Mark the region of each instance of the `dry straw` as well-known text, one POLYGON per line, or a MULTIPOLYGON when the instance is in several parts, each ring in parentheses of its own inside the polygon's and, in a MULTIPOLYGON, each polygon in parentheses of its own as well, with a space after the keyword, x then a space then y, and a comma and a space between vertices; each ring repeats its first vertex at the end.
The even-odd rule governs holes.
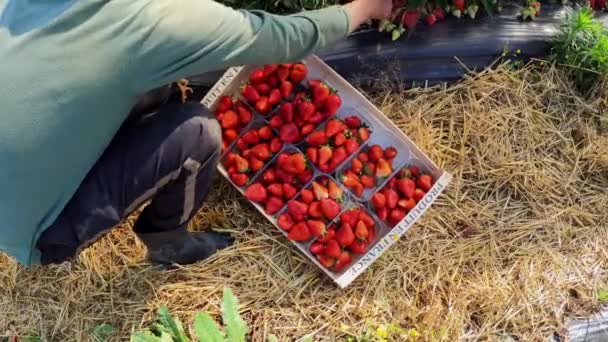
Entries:
POLYGON ((88 250, 73 264, 26 271, 5 257, 0 257, 0 333, 34 333, 55 341, 87 341, 90 329, 107 322, 119 329, 122 340, 153 317, 156 308, 163 303, 188 323, 196 310, 208 310, 217 315, 223 286, 231 286, 242 303, 242 312, 251 329, 251 341, 263 341, 270 332, 286 342, 313 332, 317 341, 336 341, 346 336, 363 334, 369 324, 391 324, 418 330, 420 340, 431 340, 432 332, 446 331, 443 341, 468 340, 494 341, 507 334, 523 341, 543 340, 555 332, 562 333, 569 319, 591 313, 599 307, 594 291, 608 283, 608 138, 606 134, 607 86, 599 87, 595 99, 585 100, 578 97, 571 84, 552 67, 524 68, 513 72, 505 65, 470 77, 454 87, 379 93, 371 95, 388 116, 441 166, 456 176, 448 190, 422 220, 348 289, 340 290, 300 254, 224 181, 218 181, 214 193, 195 221, 236 234, 239 244, 203 263, 175 270, 155 269, 144 262, 144 249, 129 229, 132 219, 88 250))

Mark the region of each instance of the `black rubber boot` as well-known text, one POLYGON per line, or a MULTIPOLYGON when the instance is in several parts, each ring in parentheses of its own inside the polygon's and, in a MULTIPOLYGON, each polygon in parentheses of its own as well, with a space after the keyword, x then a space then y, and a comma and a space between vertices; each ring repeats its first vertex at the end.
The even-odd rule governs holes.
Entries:
POLYGON ((184 228, 180 228, 175 230, 161 232, 137 233, 137 235, 147 247, 148 253, 148 259, 152 262, 165 265, 175 264, 184 265, 191 264, 205 259, 212 255, 219 250, 223 249, 232 245, 235 240, 228 234, 220 233, 211 231, 207 232, 189 232, 184 228))

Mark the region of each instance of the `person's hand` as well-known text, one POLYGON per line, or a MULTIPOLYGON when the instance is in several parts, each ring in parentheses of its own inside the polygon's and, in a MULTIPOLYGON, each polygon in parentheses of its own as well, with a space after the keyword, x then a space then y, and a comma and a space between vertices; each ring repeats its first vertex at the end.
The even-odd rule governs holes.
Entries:
POLYGON ((362 24, 370 20, 375 19, 379 20, 388 18, 391 16, 393 8, 393 0, 356 0, 345 5, 344 8, 349 17, 350 25, 350 31, 352 32, 362 24))

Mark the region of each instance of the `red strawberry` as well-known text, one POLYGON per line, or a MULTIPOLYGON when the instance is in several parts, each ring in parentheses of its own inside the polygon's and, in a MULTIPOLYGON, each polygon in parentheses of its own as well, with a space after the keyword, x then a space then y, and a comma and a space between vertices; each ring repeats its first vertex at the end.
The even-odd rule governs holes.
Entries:
POLYGON ((404 217, 405 219, 406 214, 404 210, 399 208, 395 208, 390 211, 388 217, 388 221, 391 225, 395 225, 399 223, 404 217))
POLYGON ((340 206, 335 200, 331 199, 324 199, 320 201, 321 203, 321 209, 323 214, 327 219, 332 220, 339 214, 340 210, 340 206))
POLYGON ((282 182, 289 184, 292 184, 295 180, 295 175, 288 173, 281 169, 277 169, 279 170, 276 170, 276 175, 278 179, 282 182))
POLYGON ((420 172, 420 169, 416 166, 410 166, 409 169, 409 171, 412 177, 417 177, 420 172))
POLYGON ((310 145, 315 146, 319 146, 327 143, 328 141, 328 137, 327 137, 325 132, 321 130, 320 131, 316 131, 311 134, 306 138, 306 142, 310 145))
POLYGON ((260 170, 264 167, 264 162, 254 157, 251 157, 249 161, 249 163, 250 167, 253 172, 256 172, 260 170))
POLYGON ((274 106, 280 103, 282 99, 281 91, 278 89, 272 89, 268 98, 268 103, 270 106, 274 106))
POLYGON ((367 153, 365 152, 361 152, 357 157, 357 159, 364 163, 368 162, 369 158, 367 153))
POLYGON ((331 240, 329 241, 328 241, 325 247, 325 255, 326 255, 333 258, 337 258, 341 256, 342 251, 341 247, 336 240, 331 240))
POLYGON ((363 173, 366 175, 371 175, 369 176, 375 175, 376 171, 376 166, 375 164, 371 162, 367 162, 364 166, 363 169, 363 173))
POLYGON ((313 170, 309 168, 308 168, 302 172, 298 173, 298 179, 302 182, 300 183, 305 183, 309 182, 312 178, 313 174, 313 170))
POLYGON ((295 221, 302 221, 305 217, 308 212, 308 206, 305 204, 299 201, 295 200, 291 200, 287 203, 288 211, 291 214, 295 221))
POLYGON ((293 83, 292 83, 288 81, 283 81, 280 86, 280 94, 282 98, 288 98, 293 92, 294 88, 293 83))
POLYGON ((396 186, 399 191, 407 198, 412 198, 415 190, 416 185, 412 179, 406 178, 401 178, 396 181, 396 186))
POLYGON ((376 209, 385 207, 386 203, 386 199, 383 193, 379 192, 375 194, 374 194, 371 199, 373 205, 376 209))
POLYGON ((247 174, 241 173, 235 173, 230 176, 230 177, 233 183, 238 186, 241 187, 246 185, 249 180, 249 178, 247 174))
POLYGON ((300 63, 296 64, 294 64, 291 69, 290 76, 289 76, 291 80, 295 83, 298 83, 302 81, 307 77, 308 71, 305 65, 300 63))
POLYGON ((316 165, 323 165, 327 164, 332 157, 333 153, 333 152, 329 146, 323 146, 319 149, 318 158, 318 164, 316 165))
POLYGON ((283 213, 278 217, 277 221, 277 225, 282 229, 286 231, 290 231, 294 224, 293 218, 287 213, 283 213))
POLYGON ((315 127, 315 125, 311 124, 305 124, 301 129, 301 135, 303 136, 307 135, 313 131, 315 127))
POLYGON ((306 120, 310 123, 316 125, 320 124, 324 119, 323 115, 319 112, 316 112, 310 117, 306 120))
POLYGON ((339 271, 352 262, 352 257, 350 253, 346 251, 342 251, 341 255, 339 257, 334 266, 335 271, 339 271))
POLYGON ((267 95, 270 93, 271 87, 268 83, 261 83, 254 86, 257 91, 260 95, 267 95))
POLYGON ((314 200, 314 196, 313 192, 309 189, 304 189, 300 194, 300 199, 303 203, 308 204, 310 205, 314 200))
POLYGON ((235 165, 237 169, 237 171, 241 173, 245 173, 249 171, 249 162, 244 158, 237 154, 236 156, 235 154, 235 165))
POLYGON ((425 22, 426 20, 427 25, 431 26, 434 25, 437 20, 436 16, 434 14, 430 14, 425 17, 425 22))
POLYGON ((255 103, 259 100, 260 96, 257 90, 251 85, 246 85, 243 89, 241 95, 250 103, 255 103))
POLYGON ((360 127, 361 125, 361 120, 359 117, 355 116, 349 116, 344 119, 345 124, 351 129, 356 129, 360 127))
POLYGON ((445 20, 446 16, 445 10, 443 8, 437 7, 439 8, 435 8, 434 12, 433 10, 433 14, 438 20, 442 21, 445 20))
POLYGON ((309 249, 311 253, 316 255, 324 253, 325 249, 325 245, 322 243, 318 242, 314 242, 310 247, 309 249))
POLYGON ((360 198, 362 197, 365 189, 363 184, 359 182, 357 182, 352 188, 352 190, 355 195, 360 198))
POLYGON ((398 201, 398 206, 408 211, 409 211, 415 208, 416 204, 416 201, 412 198, 408 198, 410 199, 402 199, 398 201))
POLYGON ((317 200, 321 201, 320 200, 329 198, 329 196, 328 189, 322 185, 315 181, 312 184, 313 191, 317 200))
POLYGON ((464 12, 466 6, 465 1, 466 0, 453 0, 454 7, 462 12, 464 12))
POLYGON ((314 218, 321 218, 322 216, 322 214, 320 202, 316 201, 310 203, 308 210, 308 215, 314 218))
POLYGON ((325 243, 334 239, 335 237, 335 229, 332 227, 334 226, 331 226, 316 240, 321 243, 325 243))
POLYGON ((363 142, 367 141, 369 139, 370 133, 369 129, 366 127, 360 127, 357 132, 359 140, 363 142))
POLYGON ((364 241, 354 241, 349 247, 349 248, 352 253, 360 255, 365 254, 365 253, 367 249, 367 243, 364 241))
POLYGON ((243 134, 244 135, 240 138, 246 143, 249 145, 255 145, 259 143, 260 141, 260 139, 257 131, 255 130, 250 130, 243 134))
POLYGON ((288 200, 293 198, 297 194, 297 190, 293 185, 286 183, 285 182, 282 186, 282 189, 283 197, 288 200))
POLYGON ((335 115, 339 109, 342 104, 342 100, 340 96, 336 94, 332 94, 327 97, 323 103, 323 107, 325 116, 328 117, 335 115))
POLYGON ((379 219, 385 221, 387 220, 388 214, 388 208, 384 207, 380 208, 376 208, 376 213, 379 219))
POLYGON ((287 122, 292 122, 293 120, 293 105, 291 102, 287 102, 283 104, 282 104, 279 110, 279 114, 284 121, 287 122))
POLYGON ((317 257, 322 266, 329 269, 335 266, 336 260, 328 256, 322 255, 318 255, 317 257))
POLYGON ((376 182, 375 178, 367 175, 362 175, 360 179, 361 179, 361 184, 366 188, 370 189, 375 187, 376 186, 376 182))
POLYGON ((390 209, 396 208, 399 197, 396 191, 392 189, 386 188, 384 189, 384 193, 386 200, 386 206, 390 209))
POLYGON ((303 120, 307 120, 314 115, 316 109, 314 105, 311 102, 307 101, 300 101, 297 106, 297 110, 299 114, 303 120))
POLYGON ((221 121, 221 127, 224 129, 228 129, 236 127, 239 123, 239 119, 237 113, 231 110, 227 110, 224 114, 221 121))
POLYGON ((270 148, 269 144, 264 143, 254 146, 251 150, 251 154, 261 161, 265 161, 271 158, 270 148))
POLYGON ((389 162, 382 158, 381 158, 377 161, 376 170, 376 177, 381 178, 385 178, 389 176, 392 172, 392 168, 389 162))
POLYGON ((404 13, 402 17, 402 25, 408 29, 411 30, 415 27, 419 18, 419 12, 416 10, 409 10, 405 12, 404 13))
POLYGON ((216 110, 216 112, 224 112, 232 108, 233 104, 233 101, 231 97, 229 96, 223 96, 219 98, 218 104, 216 110))
POLYGON ((267 192, 263 185, 259 183, 255 183, 251 185, 246 189, 245 194, 246 198, 254 202, 262 203, 263 202, 267 199, 267 192))
POLYGON ((330 95, 331 91, 331 90, 324 82, 320 81, 314 81, 314 80, 309 82, 309 86, 311 86, 312 96, 314 102, 316 106, 320 106, 323 101, 330 95))
POLYGON ((336 146, 340 146, 344 145, 347 139, 344 133, 340 132, 334 138, 334 145, 336 146))
POLYGON ((224 165, 227 167, 234 165, 236 162, 236 156, 238 155, 232 152, 228 152, 225 157, 224 161, 224 165))
POLYGON ((255 69, 250 75, 250 82, 256 84, 264 81, 266 76, 263 69, 255 69))
POLYGON ((283 67, 281 67, 277 72, 277 77, 279 81, 284 82, 288 80, 289 74, 290 73, 289 68, 283 67))
POLYGON ((271 105, 270 105, 268 97, 264 96, 260 96, 260 98, 255 103, 255 109, 261 114, 266 114, 270 112, 271 110, 271 105))
POLYGON ((343 162, 347 159, 348 155, 345 148, 343 147, 338 147, 333 151, 332 156, 332 165, 334 165, 334 168, 341 164, 343 162))
POLYGON ((279 129, 284 124, 283 120, 280 116, 276 115, 270 119, 269 124, 272 127, 276 129, 279 129))
POLYGON ((265 125, 264 125, 257 130, 257 134, 259 138, 263 140, 267 140, 271 138, 272 134, 273 133, 271 128, 269 126, 265 125))
POLYGON ((326 124, 325 131, 325 135, 329 138, 330 138, 343 131, 344 131, 344 127, 342 122, 336 119, 330 119, 326 124))
POLYGON ((417 188, 414 193, 413 197, 416 202, 418 202, 422 200, 426 194, 422 189, 417 188))
POLYGON ((235 140, 237 138, 238 134, 236 130, 234 129, 229 129, 225 131, 224 130, 224 135, 223 137, 225 141, 231 142, 235 140))
POLYGON ((340 222, 348 224, 352 227, 352 226, 356 226, 357 221, 359 220, 361 210, 357 209, 350 209, 352 210, 345 211, 340 217, 340 222))
POLYGON ((278 197, 282 197, 283 195, 283 189, 281 184, 279 183, 276 183, 272 184, 267 187, 267 191, 271 193, 273 195, 278 197))
POLYGON ((318 149, 315 147, 308 147, 306 151, 307 158, 314 164, 316 164, 318 159, 318 149))
POLYGON ((304 154, 300 153, 295 153, 290 156, 290 162, 292 163, 294 171, 293 173, 295 174, 299 174, 303 173, 307 170, 307 166, 306 161, 304 154))
POLYGON ((319 236, 323 234, 326 228, 326 224, 322 221, 318 220, 307 220, 306 222, 312 235, 315 237, 319 236))
POLYGON ((368 238, 369 234, 368 228, 367 227, 363 221, 359 221, 356 226, 355 231, 355 236, 359 239, 364 241, 368 238))
POLYGON ((430 190, 431 189, 433 184, 433 180, 431 176, 429 175, 422 175, 417 179, 416 183, 419 188, 426 192, 430 190))
POLYGON ((271 196, 266 203, 265 208, 265 212, 270 215, 273 215, 277 213, 284 205, 284 203, 282 199, 274 196, 271 196))
POLYGON ((398 154, 398 152, 396 148, 392 146, 389 146, 384 152, 384 158, 387 160, 391 160, 397 156, 398 154))
POLYGON ((369 150, 368 151, 369 160, 373 162, 377 162, 379 159, 383 157, 384 153, 384 152, 381 146, 377 144, 370 146, 369 150))
POLYGON ((270 184, 275 182, 277 178, 276 175, 276 174, 274 169, 268 169, 263 173, 262 177, 262 181, 266 184, 270 184))
POLYGON ((359 174, 362 172, 363 168, 363 164, 358 158, 354 158, 351 163, 351 170, 356 173, 359 174))
POLYGON ((279 86, 279 80, 277 76, 276 75, 272 75, 268 77, 267 82, 270 86, 272 88, 278 88, 279 86))
POLYGON ((349 224, 345 223, 340 226, 340 227, 336 232, 336 241, 342 246, 346 247, 351 245, 355 240, 355 236, 352 228, 349 224))
POLYGON ((288 239, 292 240, 293 241, 305 241, 309 240, 312 236, 310 231, 308 227, 305 222, 299 222, 292 227, 288 234, 288 239))
POLYGON ((247 125, 252 120, 253 116, 252 112, 247 108, 244 106, 238 106, 237 109, 239 120, 242 125, 247 125))
POLYGON ((263 69, 263 73, 264 77, 267 77, 271 75, 277 71, 279 67, 279 66, 275 64, 270 64, 272 65, 265 65, 263 69))
POLYGON ((280 139, 281 138, 275 137, 271 140, 270 145, 270 151, 273 153, 277 153, 282 149, 283 145, 283 144, 280 139))
POLYGON ((368 229, 372 229, 375 225, 375 222, 369 214, 365 211, 361 211, 360 216, 360 221, 364 223, 368 229))
POLYGON ((328 187, 329 197, 336 200, 342 199, 343 194, 343 190, 333 181, 330 180, 328 183, 328 187))
POLYGON ((358 141, 354 138, 351 138, 346 140, 344 145, 347 153, 350 154, 354 153, 356 152, 360 145, 358 141))
POLYGON ((280 132, 280 138, 283 142, 290 143, 294 143, 300 140, 300 134, 297 127, 294 123, 288 123, 281 127, 280 132))

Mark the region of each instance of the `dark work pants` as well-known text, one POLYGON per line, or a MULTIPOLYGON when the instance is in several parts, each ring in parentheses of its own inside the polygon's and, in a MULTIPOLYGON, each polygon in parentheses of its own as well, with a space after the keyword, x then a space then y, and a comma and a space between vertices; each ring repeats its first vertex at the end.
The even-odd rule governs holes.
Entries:
POLYGON ((199 103, 167 104, 169 87, 151 92, 145 96, 132 111, 130 116, 98 161, 90 171, 73 197, 53 224, 42 234, 37 243, 37 247, 41 251, 43 264, 58 263, 72 259, 82 250, 118 224, 141 205, 150 200, 150 204, 142 212, 135 225, 136 232, 141 234, 178 229, 183 229, 200 208, 211 187, 221 149, 221 128, 211 113, 199 103))

